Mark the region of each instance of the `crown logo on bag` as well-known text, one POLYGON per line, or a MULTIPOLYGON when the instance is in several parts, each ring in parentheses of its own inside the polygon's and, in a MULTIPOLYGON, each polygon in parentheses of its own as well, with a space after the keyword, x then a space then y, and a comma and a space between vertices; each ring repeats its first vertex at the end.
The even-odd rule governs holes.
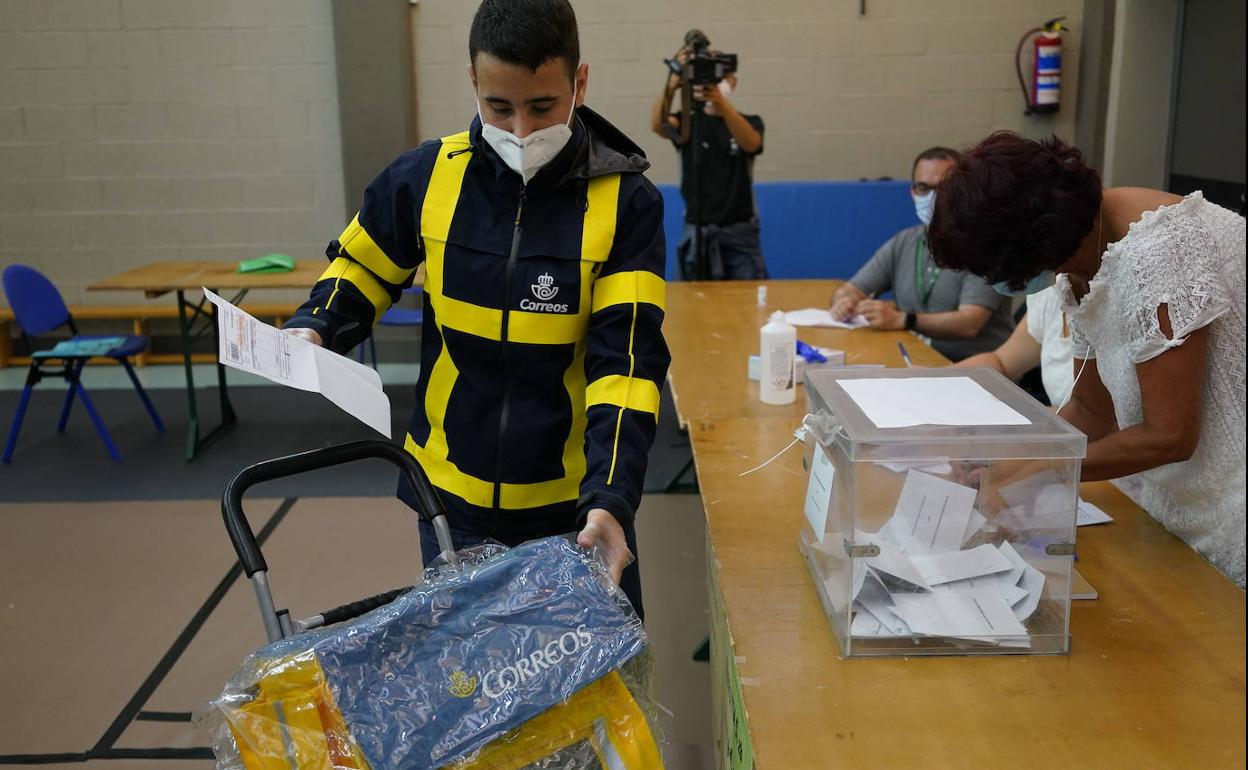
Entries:
POLYGON ((467 698, 472 696, 476 692, 478 681, 476 677, 469 677, 464 671, 454 671, 450 677, 450 684, 447 689, 452 695, 458 698, 467 698))

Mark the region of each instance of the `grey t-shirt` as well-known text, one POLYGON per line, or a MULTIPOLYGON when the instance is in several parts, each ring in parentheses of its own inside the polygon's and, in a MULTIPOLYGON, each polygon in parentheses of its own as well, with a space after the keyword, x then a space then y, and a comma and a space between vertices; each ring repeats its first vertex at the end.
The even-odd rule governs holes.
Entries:
POLYGON ((887 241, 853 277, 850 282, 864 293, 871 294, 892 290, 898 309, 917 313, 954 311, 964 305, 979 305, 993 311, 977 337, 969 339, 932 339, 932 346, 943 355, 955 361, 983 352, 994 350, 1010 335, 1014 326, 1010 298, 1000 294, 982 279, 969 273, 937 268, 932 262, 923 225, 918 225, 901 231, 887 241), (925 300, 919 293, 920 276, 930 276, 924 280, 931 289, 925 300))

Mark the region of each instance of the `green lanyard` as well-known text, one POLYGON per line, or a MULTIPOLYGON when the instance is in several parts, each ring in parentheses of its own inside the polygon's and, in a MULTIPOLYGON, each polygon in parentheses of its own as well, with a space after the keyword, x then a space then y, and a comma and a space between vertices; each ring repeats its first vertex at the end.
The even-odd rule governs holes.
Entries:
POLYGON ((926 310, 929 298, 938 281, 941 270, 939 267, 934 268, 927 266, 922 257, 922 247, 925 239, 921 237, 916 240, 915 251, 915 284, 921 310, 926 310))

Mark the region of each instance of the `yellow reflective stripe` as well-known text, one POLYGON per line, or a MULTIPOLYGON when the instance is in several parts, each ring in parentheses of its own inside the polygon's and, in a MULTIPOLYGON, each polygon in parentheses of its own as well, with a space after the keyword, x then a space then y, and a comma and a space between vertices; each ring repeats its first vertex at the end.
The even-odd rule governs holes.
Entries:
MULTIPOLYGON (((626 391, 621 407, 618 411, 612 450, 612 457, 607 479, 608 487, 612 484, 617 463, 620 438, 622 430, 622 422, 625 410, 623 406, 628 404, 631 398, 631 392, 626 391)), ((627 352, 629 360, 629 368, 626 381, 631 385, 635 368, 635 359, 633 351, 635 331, 637 316, 637 306, 635 300, 632 304, 632 313, 631 317, 627 352)), ((657 399, 654 412, 657 417, 657 399)))
POLYGON ((583 337, 587 324, 587 317, 584 313, 572 314, 538 313, 514 310, 509 315, 508 339, 512 342, 534 344, 572 344, 577 342, 583 337))
POLYGON ((638 302, 653 305, 662 310, 665 306, 666 283, 664 278, 648 271, 627 271, 598 278, 594 285, 592 311, 596 313, 610 306, 638 302))
POLYGON ((443 455, 439 456, 428 449, 417 444, 409 433, 405 439, 404 447, 421 465, 434 486, 456 495, 472 505, 488 508, 493 507, 493 483, 465 474, 443 455))
POLYGON ((496 341, 501 341, 502 311, 473 304, 439 294, 430 297, 439 326, 451 329, 496 341))
POLYGON ((340 246, 357 262, 361 264, 383 280, 394 285, 402 285, 415 272, 415 268, 405 269, 396 264, 375 242, 359 222, 358 213, 339 237, 340 246))
POLYGON ((615 235, 619 192, 621 178, 619 174, 606 175, 589 180, 587 192, 587 207, 584 217, 581 250, 581 259, 593 262, 605 262, 609 256, 615 235))
MULTIPOLYGON (((426 191, 421 214, 421 235, 424 243, 426 272, 424 286, 433 306, 438 335, 444 334, 439 309, 442 296, 444 261, 446 241, 471 153, 463 153, 448 158, 449 152, 467 146, 467 132, 443 139, 443 146, 439 149, 426 191)), ((458 370, 451 357, 443 336, 443 344, 430 372, 424 406, 431 430, 429 439, 422 451, 425 456, 422 463, 431 476, 437 466, 445 479, 439 486, 481 506, 488 507, 493 504, 492 485, 488 485, 485 502, 475 502, 481 499, 477 486, 456 481, 458 469, 446 461, 449 452, 444 427, 445 414, 450 395, 458 376, 458 370), (445 468, 434 463, 445 463, 445 468)))
POLYGON ((334 259, 318 280, 335 279, 335 286, 325 306, 332 309, 333 302, 340 290, 343 281, 355 286, 374 308, 374 324, 392 303, 388 292, 371 272, 363 267, 343 257, 334 259))
POLYGON ((500 508, 510 510, 531 508, 572 501, 578 499, 581 476, 566 477, 549 481, 524 484, 505 483, 501 484, 500 497, 500 508))
MULTIPOLYGON (((417 444, 409 433, 404 442, 405 448, 422 466, 434 486, 451 493, 478 507, 493 508, 494 483, 465 473, 446 457, 417 444)), ((521 509, 537 507, 575 500, 579 495, 579 486, 581 475, 548 481, 525 484, 501 483, 500 498, 500 509, 521 509)))
POLYGON ((660 401, 659 390, 655 383, 649 380, 615 375, 611 375, 599 379, 589 384, 587 391, 586 405, 591 406, 608 404, 657 415, 660 401))
POLYGON ((586 403, 587 388, 584 364, 585 350, 585 341, 577 341, 572 361, 564 374, 563 383, 569 399, 572 422, 563 452, 563 465, 565 477, 577 481, 577 494, 579 497, 579 485, 587 470, 584 448, 585 434, 587 426, 586 403))

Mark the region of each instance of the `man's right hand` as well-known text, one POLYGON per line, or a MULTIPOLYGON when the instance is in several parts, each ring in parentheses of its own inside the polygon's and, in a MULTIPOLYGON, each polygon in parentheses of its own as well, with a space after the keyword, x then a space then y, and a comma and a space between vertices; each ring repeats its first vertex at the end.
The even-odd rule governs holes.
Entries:
POLYGON ((318 346, 323 346, 323 341, 319 333, 312 329, 306 328, 284 328, 284 332, 303 339, 318 346))

